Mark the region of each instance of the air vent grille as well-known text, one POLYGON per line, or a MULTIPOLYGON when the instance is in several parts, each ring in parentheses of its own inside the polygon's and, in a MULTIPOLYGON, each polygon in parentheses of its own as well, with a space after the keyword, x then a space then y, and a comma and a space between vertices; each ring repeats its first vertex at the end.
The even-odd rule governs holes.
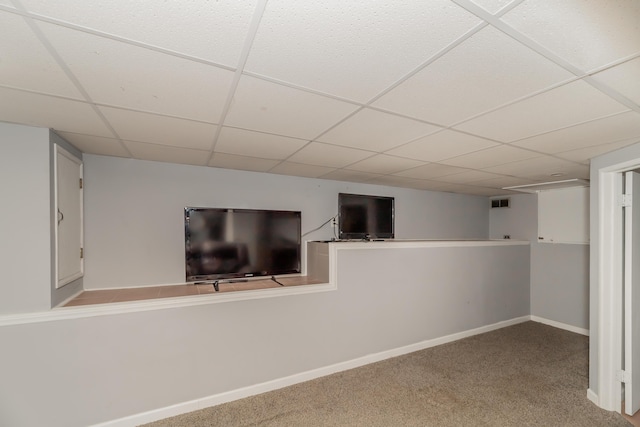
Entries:
POLYGON ((491 199, 491 208, 508 208, 510 205, 510 199, 508 198, 503 198, 501 199, 491 199))

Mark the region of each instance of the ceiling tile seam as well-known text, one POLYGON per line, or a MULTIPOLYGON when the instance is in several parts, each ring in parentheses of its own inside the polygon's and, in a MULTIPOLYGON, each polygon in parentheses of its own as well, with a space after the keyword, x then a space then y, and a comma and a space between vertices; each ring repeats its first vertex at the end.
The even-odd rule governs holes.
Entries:
POLYGON ((303 138, 297 137, 293 137, 289 135, 281 134, 272 132, 268 132, 263 130, 258 130, 247 128, 236 126, 228 125, 223 126, 229 129, 241 130, 264 135, 274 136, 297 140, 300 141, 311 142, 311 140, 303 138))
POLYGON ((507 4, 500 9, 494 14, 493 15, 497 17, 500 17, 504 15, 512 10, 521 4, 526 0, 515 0, 507 4))
POLYGON ((636 111, 640 111, 640 107, 621 94, 605 85, 600 84, 591 78, 587 73, 555 53, 512 27, 500 19, 495 17, 473 3, 469 0, 450 0, 482 19, 488 22, 494 27, 508 36, 542 56, 548 60, 563 68, 567 71, 582 79, 593 87, 614 100, 636 111))
POLYGON ((616 60, 591 70, 587 72, 587 76, 592 76, 599 73, 618 66, 623 64, 634 60, 640 58, 640 50, 639 52, 632 54, 622 58, 619 58, 616 60))
POLYGON ((88 104, 86 100, 82 98, 77 98, 69 96, 45 92, 34 90, 18 87, 8 85, 0 83, 0 88, 3 88, 16 91, 21 92, 49 97, 68 101, 77 102, 88 104))
POLYGON ((236 68, 202 58, 186 54, 180 52, 128 38, 86 27, 74 24, 61 20, 30 12, 25 7, 24 10, 16 9, 8 9, 0 4, 0 9, 23 17, 66 28, 75 31, 81 32, 99 37, 149 50, 175 57, 215 67, 234 72, 236 68))
POLYGON ((221 131, 229 111, 243 71, 247 61, 259 27, 268 0, 258 0, 248 29, 238 63, 238 67, 236 67, 226 100, 219 119, 219 125, 214 133, 209 155, 206 164, 210 164, 212 160, 221 131))
MULTIPOLYGON (((129 156, 133 157, 132 153, 125 145, 117 132, 95 104, 87 92, 74 74, 55 49, 35 22, 29 16, 23 16, 24 21, 28 25, 35 35, 73 84, 106 127, 117 139, 122 147, 129 156)), ((16 7, 24 8, 18 0, 14 0, 16 7)))
MULTIPOLYGON (((211 125, 217 125, 218 127, 219 123, 207 121, 194 118, 164 113, 148 110, 139 109, 122 106, 100 102, 93 102, 93 104, 99 107, 109 108, 124 111, 144 114, 156 116, 164 118, 168 118, 175 119, 197 123, 211 125)), ((87 102, 85 101, 79 101, 82 102, 87 102)))
POLYGON ((208 153, 208 150, 189 147, 181 147, 173 145, 151 142, 143 141, 139 141, 131 139, 122 139, 122 143, 131 143, 140 144, 162 148, 174 148, 176 149, 192 151, 204 153, 208 153))

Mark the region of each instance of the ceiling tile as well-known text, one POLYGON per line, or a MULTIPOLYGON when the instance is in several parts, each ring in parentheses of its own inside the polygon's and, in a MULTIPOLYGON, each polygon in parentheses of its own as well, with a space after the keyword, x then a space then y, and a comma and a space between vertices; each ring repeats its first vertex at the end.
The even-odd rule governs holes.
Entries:
POLYGON ((636 143, 640 143, 640 137, 630 139, 613 143, 604 144, 562 152, 555 154, 558 157, 572 161, 589 164, 591 159, 602 154, 610 152, 636 143))
POLYGON ((212 160, 209 162, 209 166, 230 169, 234 169, 261 172, 267 172, 279 163, 279 160, 274 160, 235 155, 222 153, 214 153, 212 160))
POLYGON ((609 115, 627 110, 627 108, 586 83, 579 80, 505 107, 471 120, 455 127, 485 137, 505 142, 510 142, 557 129, 609 115))
POLYGON ((430 161, 435 162, 497 145, 497 143, 473 136, 451 130, 446 130, 441 132, 425 137, 387 152, 389 154, 426 161, 430 161))
POLYGON ((494 188, 478 186, 457 184, 452 183, 448 183, 439 188, 438 191, 449 192, 461 194, 475 195, 482 196, 492 196, 505 194, 512 193, 507 190, 503 190, 494 188))
POLYGON ((109 122, 121 138, 125 140, 151 143, 172 146, 205 150, 211 150, 217 126, 213 124, 175 118, 106 107, 99 107, 109 122))
POLYGON ((640 57, 594 75, 594 79, 605 84, 640 105, 640 57))
POLYGON ((502 188, 512 186, 531 184, 536 183, 537 181, 530 179, 519 178, 506 176, 502 176, 498 178, 486 179, 477 181, 477 185, 479 186, 491 188, 502 188))
POLYGON ((292 162, 283 162, 270 170, 271 173, 296 176, 313 178, 317 178, 334 170, 334 168, 321 166, 317 166, 305 164, 301 164, 292 162))
POLYGON ((90 105, 82 102, 4 88, 0 88, 0 117, 2 121, 13 122, 32 126, 53 128, 58 131, 64 131, 92 135, 110 137, 114 136, 90 105))
POLYGON ((564 160, 549 156, 543 156, 490 167, 483 170, 497 174, 510 175, 518 177, 544 181, 553 181, 561 179, 582 178, 588 177, 588 167, 564 160), (550 176, 556 173, 562 173, 564 177, 560 178, 550 176))
POLYGON ((57 0, 53 2, 46 0, 21 0, 22 4, 30 11, 42 15, 147 44, 232 66, 237 66, 257 0, 235 2, 160 2, 153 0, 141 0, 131 1, 121 0, 97 1, 57 0))
POLYGON ((391 174, 422 165, 424 165, 424 162, 416 160, 409 159, 386 155, 377 155, 350 165, 346 168, 353 170, 382 174, 391 174))
POLYGON ((393 111, 441 124, 449 125, 533 93, 573 77, 573 75, 492 27, 486 27, 433 63, 379 99, 373 105, 393 111))
POLYGON ((462 167, 480 169, 520 160, 541 156, 541 154, 506 145, 502 145, 493 147, 441 161, 441 163, 462 167))
POLYGON ((328 179, 341 181, 358 182, 362 183, 367 182, 374 178, 380 177, 380 174, 377 174, 345 169, 337 169, 333 171, 320 177, 323 179, 328 179))
POLYGON ((355 149, 337 146, 322 143, 314 142, 308 145, 286 160, 293 162, 303 164, 338 168, 346 166, 364 159, 373 155, 374 153, 355 149))
POLYGON ((224 126, 221 132, 215 147, 216 152, 270 159, 278 159, 282 160, 287 158, 306 145, 309 141, 305 140, 264 133, 229 127, 224 126))
POLYGON ((207 151, 184 148, 180 148, 132 141, 123 141, 134 157, 139 159, 162 162, 186 164, 200 166, 205 166, 209 155, 207 151))
POLYGON ((497 179, 504 178, 503 176, 495 174, 482 171, 472 170, 473 171, 462 172, 462 173, 444 176, 443 177, 433 178, 434 180, 439 181, 450 183, 466 184, 477 185, 482 185, 477 183, 479 181, 493 179, 497 179))
POLYGON ((81 98, 81 94, 26 23, 21 16, 0 12, 0 27, 5 34, 10 34, 10 37, 0 37, 0 84, 33 91, 75 98, 81 98))
POLYGON ((205 121, 217 122, 220 118, 231 84, 233 73, 229 71, 131 45, 49 24, 39 23, 45 34, 85 89, 93 101, 113 106, 158 113, 205 121))
POLYGON ((422 179, 436 179, 436 178, 453 174, 470 171, 467 169, 435 163, 431 163, 426 165, 421 166, 393 174, 395 175, 409 178, 422 179))
POLYGON ((305 139, 313 139, 330 127, 357 109, 356 105, 284 86, 247 76, 243 76, 238 85, 231 108, 225 120, 225 124, 232 126, 305 139))
POLYGON ((66 132, 55 132, 68 142, 84 153, 118 157, 130 157, 130 153, 126 149, 123 144, 116 139, 103 137, 99 137, 66 132))
POLYGON ((356 148, 360 148, 378 152, 384 151, 420 137, 437 131, 441 128, 406 118, 365 108, 360 111, 323 135, 318 138, 318 141, 356 148))
POLYGON ((255 39, 245 70, 316 90, 365 103, 478 23, 479 19, 447 0, 430 0, 428 4, 419 2, 348 2, 337 0, 317 2, 294 2, 287 0, 273 0, 268 3, 255 39))
POLYGON ((637 26, 640 21, 640 3, 636 0, 618 0, 614 2, 597 0, 527 0, 503 17, 505 22, 584 71, 591 70, 640 51, 640 33, 637 26))
POLYGON ((511 144, 550 154, 607 143, 630 138, 640 135, 640 113, 634 112, 627 112, 585 123, 521 140, 511 144))
POLYGON ((369 184, 384 185, 398 187, 418 189, 428 189, 433 190, 447 184, 441 183, 437 183, 430 181, 416 179, 394 175, 383 175, 368 181, 369 184))

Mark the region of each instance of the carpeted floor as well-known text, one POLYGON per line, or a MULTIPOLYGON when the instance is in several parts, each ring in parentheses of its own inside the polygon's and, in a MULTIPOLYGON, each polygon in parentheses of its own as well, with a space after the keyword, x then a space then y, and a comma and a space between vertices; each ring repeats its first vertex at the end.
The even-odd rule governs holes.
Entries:
POLYGON ((522 426, 630 426, 619 414, 601 410, 587 399, 588 373, 588 337, 533 322, 527 322, 499 330, 387 360, 270 392, 152 423, 147 427, 209 426, 296 426, 522 426))

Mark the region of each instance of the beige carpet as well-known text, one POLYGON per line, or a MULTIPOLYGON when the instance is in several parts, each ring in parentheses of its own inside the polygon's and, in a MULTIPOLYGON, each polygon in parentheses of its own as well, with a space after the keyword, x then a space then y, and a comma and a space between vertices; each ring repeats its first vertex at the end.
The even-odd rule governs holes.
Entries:
POLYGON ((588 367, 588 337, 533 322, 521 324, 310 381, 282 389, 148 424, 153 427, 180 426, 489 426, 630 426, 620 415, 599 409, 586 398, 588 367))

